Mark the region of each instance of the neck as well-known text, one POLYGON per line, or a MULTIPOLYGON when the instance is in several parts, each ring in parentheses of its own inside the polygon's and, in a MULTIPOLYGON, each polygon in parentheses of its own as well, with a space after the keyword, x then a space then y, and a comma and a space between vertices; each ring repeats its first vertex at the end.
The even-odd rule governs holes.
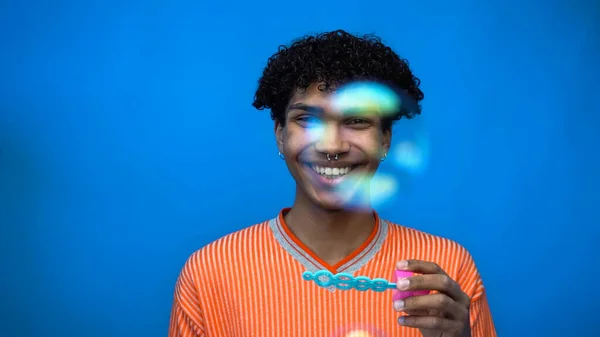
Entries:
POLYGON ((315 254, 330 265, 334 265, 349 255, 361 246, 371 234, 375 225, 375 218, 372 210, 325 210, 313 204, 304 197, 302 193, 297 193, 296 199, 291 209, 284 217, 287 225, 294 235, 308 247, 315 254))

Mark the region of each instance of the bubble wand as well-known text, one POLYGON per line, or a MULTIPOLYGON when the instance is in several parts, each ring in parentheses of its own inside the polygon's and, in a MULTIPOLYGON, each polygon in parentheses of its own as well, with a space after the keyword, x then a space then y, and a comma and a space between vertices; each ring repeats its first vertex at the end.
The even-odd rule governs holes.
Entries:
POLYGON ((349 290, 354 289, 360 291, 369 291, 382 292, 393 289, 393 301, 399 300, 413 296, 427 295, 431 292, 427 290, 402 291, 397 290, 396 283, 398 279, 410 277, 414 275, 413 271, 395 270, 392 278, 392 282, 382 278, 371 279, 365 276, 359 276, 355 277, 351 274, 347 273, 340 273, 334 274, 327 270, 322 270, 315 272, 305 271, 302 275, 303 279, 307 281, 313 281, 318 286, 324 288, 333 287, 340 290, 349 290))

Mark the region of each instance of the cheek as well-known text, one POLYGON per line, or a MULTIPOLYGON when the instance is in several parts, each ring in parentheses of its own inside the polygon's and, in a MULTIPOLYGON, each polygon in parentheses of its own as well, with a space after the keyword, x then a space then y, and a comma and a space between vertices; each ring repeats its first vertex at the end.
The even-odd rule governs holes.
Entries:
POLYGON ((367 155, 371 161, 379 161, 379 158, 383 149, 381 139, 378 135, 374 134, 355 134, 347 139, 351 139, 353 144, 367 155))
POLYGON ((308 146, 310 145, 310 141, 305 133, 301 130, 291 129, 284 135, 284 151, 291 156, 297 155, 299 153, 308 146))

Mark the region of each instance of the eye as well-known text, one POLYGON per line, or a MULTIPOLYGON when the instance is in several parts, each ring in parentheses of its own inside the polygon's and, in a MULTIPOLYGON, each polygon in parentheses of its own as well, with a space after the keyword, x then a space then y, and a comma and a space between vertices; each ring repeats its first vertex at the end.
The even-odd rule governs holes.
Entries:
POLYGON ((317 117, 309 115, 303 115, 296 118, 296 120, 299 125, 306 127, 311 127, 316 125, 320 123, 320 121, 317 117))
POLYGON ((367 123, 369 122, 363 119, 359 119, 357 118, 358 119, 353 119, 349 121, 349 124, 360 124, 367 123))
POLYGON ((367 127, 371 125, 372 123, 372 122, 366 119, 360 118, 353 118, 351 119, 346 123, 353 127, 367 127))

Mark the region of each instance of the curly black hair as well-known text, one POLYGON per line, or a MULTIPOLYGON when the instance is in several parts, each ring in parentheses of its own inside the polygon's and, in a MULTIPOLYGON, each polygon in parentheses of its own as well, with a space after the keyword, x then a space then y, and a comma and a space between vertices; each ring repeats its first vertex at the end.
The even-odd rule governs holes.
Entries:
POLYGON ((382 122, 383 129, 389 129, 394 121, 403 117, 410 118, 421 113, 420 101, 425 97, 419 88, 420 80, 413 75, 406 60, 401 58, 389 47, 383 44, 380 38, 373 35, 355 36, 343 30, 337 30, 313 35, 309 35, 295 41, 289 46, 280 46, 278 52, 270 57, 259 81, 252 105, 258 110, 271 109, 271 118, 285 126, 287 104, 296 89, 305 89, 313 83, 323 83, 318 89, 325 90, 355 80, 371 80, 384 83, 411 96, 416 102, 416 109, 400 109, 397 113, 382 122))

